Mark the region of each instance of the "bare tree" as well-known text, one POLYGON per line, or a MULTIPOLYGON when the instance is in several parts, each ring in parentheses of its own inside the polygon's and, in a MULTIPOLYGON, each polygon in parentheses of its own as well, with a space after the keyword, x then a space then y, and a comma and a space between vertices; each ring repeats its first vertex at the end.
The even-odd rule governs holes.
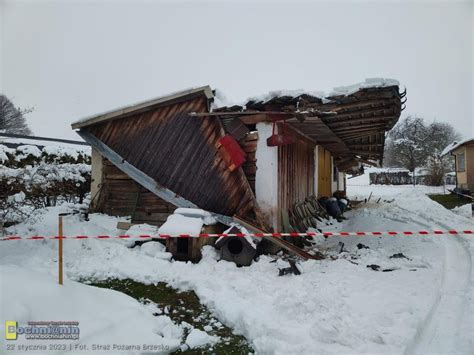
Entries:
POLYGON ((10 100, 4 95, 0 93, 0 132, 6 133, 21 134, 30 135, 31 131, 26 122, 24 115, 31 112, 33 109, 24 109, 16 108, 10 100))
POLYGON ((440 156, 444 148, 455 140, 460 138, 460 134, 449 124, 436 122, 426 125, 423 118, 409 116, 402 120, 390 131, 386 145, 385 158, 385 162, 387 166, 404 167, 414 174, 416 168, 423 167, 427 168, 429 173, 428 183, 436 185, 442 184, 445 173, 452 168, 453 161, 451 157, 444 158, 440 156))
POLYGON ((457 140, 459 140, 462 138, 461 134, 454 129, 449 123, 434 122, 428 127, 431 131, 432 140, 430 142, 430 150, 434 153, 441 154, 445 147, 457 140))
POLYGON ((412 172, 418 167, 422 166, 426 162, 427 156, 427 144, 430 138, 429 131, 425 125, 422 118, 409 116, 398 123, 389 133, 386 149, 386 165, 393 166, 403 167, 412 172))

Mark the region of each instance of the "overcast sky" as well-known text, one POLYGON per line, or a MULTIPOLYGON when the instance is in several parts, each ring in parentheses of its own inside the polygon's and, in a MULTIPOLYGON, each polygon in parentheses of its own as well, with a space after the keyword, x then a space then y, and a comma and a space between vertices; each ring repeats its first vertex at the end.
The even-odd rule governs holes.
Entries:
POLYGON ((407 108, 401 115, 419 115, 430 121, 434 120, 451 122, 465 136, 474 135, 473 72, 474 2, 339 2, 335 3, 307 2, 215 2, 65 1, 40 1, 4 1, 1 7, 0 46, 0 89, 19 107, 34 107, 34 112, 27 116, 28 122, 36 135, 72 138, 79 138, 70 128, 71 123, 83 117, 178 90, 209 84, 223 91, 229 100, 242 100, 248 97, 279 89, 300 89, 330 91, 333 87, 353 84, 372 77, 385 77, 399 80, 402 88, 407 87, 407 108))

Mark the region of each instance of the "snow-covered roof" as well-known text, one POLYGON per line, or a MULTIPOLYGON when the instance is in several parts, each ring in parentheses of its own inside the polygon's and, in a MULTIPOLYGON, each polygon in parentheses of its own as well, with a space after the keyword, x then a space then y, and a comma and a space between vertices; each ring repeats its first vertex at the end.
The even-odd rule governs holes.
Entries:
POLYGON ((353 85, 337 87, 333 89, 333 91, 327 96, 330 97, 342 95, 346 96, 350 95, 362 89, 369 88, 385 87, 394 86, 399 86, 400 82, 394 79, 384 78, 368 78, 364 81, 353 85))
POLYGON ((441 154, 441 156, 444 156, 455 150, 465 144, 473 142, 474 144, 474 138, 471 137, 460 141, 455 141, 447 146, 448 147, 445 147, 441 154))
MULTIPOLYGON (((406 91, 399 92, 399 81, 392 79, 372 78, 356 84, 335 88, 328 95, 318 92, 300 90, 290 91, 286 90, 274 91, 260 96, 252 97, 240 105, 227 103, 226 106, 213 107, 213 114, 229 117, 247 114, 251 115, 257 112, 286 114, 288 117, 282 117, 291 127, 331 152, 336 159, 336 164, 341 171, 351 170, 353 166, 357 166, 359 161, 377 161, 382 164, 385 139, 385 133, 395 125, 403 110, 406 99, 406 91)), ((249 122, 255 123, 257 119, 270 121, 271 119, 263 115, 259 118, 249 119, 249 122)), ((219 92, 217 103, 222 104, 225 100, 219 92)))
POLYGON ((347 96, 353 94, 362 89, 377 88, 383 87, 398 86, 400 85, 398 81, 394 79, 382 78, 368 78, 361 82, 347 86, 334 87, 333 90, 328 93, 321 91, 306 90, 302 89, 290 90, 275 90, 259 95, 250 97, 244 101, 234 102, 226 99, 224 95, 218 90, 216 95, 216 99, 213 106, 215 107, 234 106, 244 106, 249 102, 266 102, 277 97, 290 97, 295 98, 303 96, 307 96, 320 99, 324 103, 328 101, 333 97, 340 96, 347 96))

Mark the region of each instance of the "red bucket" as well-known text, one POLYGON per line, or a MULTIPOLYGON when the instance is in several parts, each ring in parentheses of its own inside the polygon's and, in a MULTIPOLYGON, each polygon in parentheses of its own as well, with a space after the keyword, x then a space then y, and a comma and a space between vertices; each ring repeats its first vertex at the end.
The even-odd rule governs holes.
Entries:
POLYGON ((273 127, 272 136, 270 136, 267 140, 267 145, 270 146, 282 146, 286 145, 293 144, 295 140, 295 138, 289 131, 287 125, 285 121, 283 121, 282 125, 281 123, 282 128, 282 132, 281 134, 277 133, 275 133, 276 126, 276 122, 273 123, 273 127))

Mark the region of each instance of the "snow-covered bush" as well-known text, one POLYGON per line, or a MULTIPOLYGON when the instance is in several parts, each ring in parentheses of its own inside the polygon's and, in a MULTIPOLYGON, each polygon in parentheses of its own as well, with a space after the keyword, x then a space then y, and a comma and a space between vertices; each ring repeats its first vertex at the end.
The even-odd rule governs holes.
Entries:
POLYGON ((33 145, 23 145, 16 148, 9 148, 4 145, 0 145, 0 220, 9 223, 20 222, 29 217, 34 210, 67 202, 77 202, 82 203, 90 188, 91 171, 90 166, 90 157, 85 150, 76 150, 72 148, 48 147, 39 148, 33 145))
POLYGON ((75 164, 91 164, 91 159, 90 155, 86 149, 81 149, 57 146, 46 146, 40 149, 38 146, 32 145, 21 145, 15 148, 9 148, 6 146, 0 144, 0 164, 12 168, 21 168, 30 165, 35 165, 43 162, 50 164, 62 164, 66 163, 75 164))
POLYGON ((448 172, 452 166, 450 161, 445 157, 443 157, 439 154, 434 154, 427 159, 426 168, 428 173, 425 179, 425 184, 433 186, 440 186, 444 184, 446 172, 448 172))

